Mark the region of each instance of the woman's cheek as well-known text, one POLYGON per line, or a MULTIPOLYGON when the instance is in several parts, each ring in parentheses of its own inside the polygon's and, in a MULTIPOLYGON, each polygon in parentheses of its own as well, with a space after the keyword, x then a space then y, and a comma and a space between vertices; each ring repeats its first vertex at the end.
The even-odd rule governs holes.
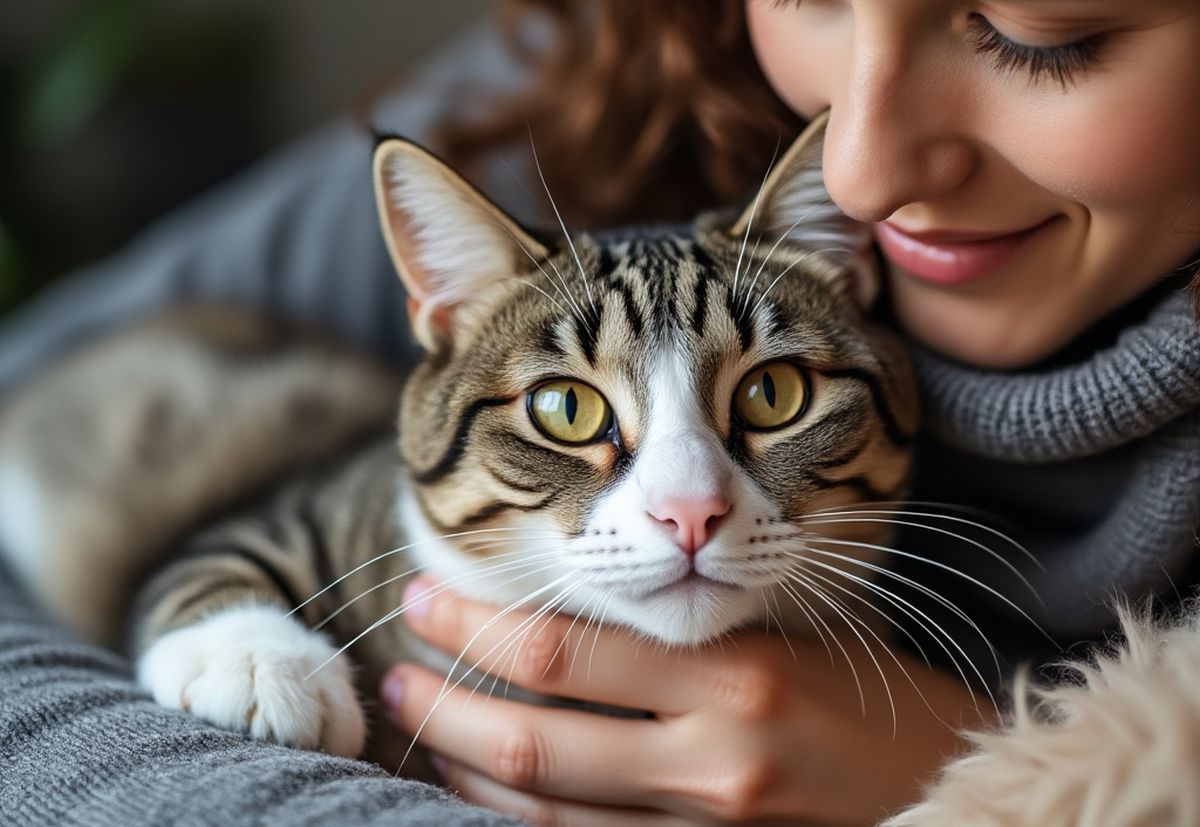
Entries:
POLYGON ((812 26, 806 24, 805 16, 793 12, 783 14, 768 3, 757 0, 747 2, 747 21, 750 37, 758 63, 769 83, 779 97, 794 111, 809 119, 830 106, 837 76, 838 55, 831 39, 818 37, 812 26))
POLYGON ((1200 51, 1143 67, 1141 71, 1097 70, 1064 92, 1044 89, 1017 96, 1003 117, 1015 126, 1006 153, 1028 178, 1048 190, 1095 211, 1145 210, 1180 202, 1180 197, 1192 197, 1200 188, 1200 153, 1196 148, 1200 130, 1200 96, 1190 90, 1200 89, 1200 51))

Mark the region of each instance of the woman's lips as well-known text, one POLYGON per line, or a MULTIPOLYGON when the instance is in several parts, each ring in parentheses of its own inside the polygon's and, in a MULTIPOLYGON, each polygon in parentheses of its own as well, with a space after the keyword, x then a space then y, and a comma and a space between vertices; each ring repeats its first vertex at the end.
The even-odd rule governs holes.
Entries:
POLYGON ((920 279, 942 285, 960 285, 980 280, 1005 266, 1028 240, 1049 224, 1049 220, 1024 230, 1005 233, 943 231, 907 232, 888 222, 880 222, 875 225, 877 239, 887 258, 908 273, 920 279))

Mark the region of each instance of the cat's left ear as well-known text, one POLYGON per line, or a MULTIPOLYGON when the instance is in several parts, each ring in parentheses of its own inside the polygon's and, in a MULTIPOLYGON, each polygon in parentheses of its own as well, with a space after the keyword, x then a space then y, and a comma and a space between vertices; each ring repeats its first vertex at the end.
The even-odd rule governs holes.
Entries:
POLYGON ((449 340, 456 308, 486 287, 513 274, 546 257, 549 252, 512 219, 439 158, 412 142, 401 138, 383 138, 374 153, 374 185, 383 234, 394 265, 409 294, 408 309, 415 337, 426 350, 433 352, 449 340))
POLYGON ((831 200, 823 182, 823 148, 828 115, 827 111, 816 117, 774 166, 755 198, 729 230, 730 235, 739 240, 746 239, 764 255, 777 243, 803 255, 810 255, 827 266, 811 268, 818 276, 829 279, 836 289, 847 291, 865 309, 873 303, 879 292, 881 280, 869 226, 849 219, 831 200))

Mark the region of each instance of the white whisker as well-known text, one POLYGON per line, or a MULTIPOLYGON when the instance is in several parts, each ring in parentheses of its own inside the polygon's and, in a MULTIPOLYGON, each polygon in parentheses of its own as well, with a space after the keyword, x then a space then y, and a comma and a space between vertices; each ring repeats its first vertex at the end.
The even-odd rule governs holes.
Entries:
POLYGON ((805 612, 807 617, 811 611, 811 616, 816 622, 814 626, 818 624, 828 633, 829 637, 842 654, 850 669, 855 682, 860 702, 861 713, 865 718, 866 714, 865 694, 856 668, 853 661, 839 639, 833 632, 819 612, 808 603, 790 583, 780 581, 776 584, 805 612))
POLYGON ((578 268, 580 277, 586 291, 594 313, 599 315, 587 276, 564 221, 550 191, 542 170, 533 139, 532 129, 529 129, 529 134, 531 150, 537 172, 565 239, 569 246, 578 268))
POLYGON ((1050 642, 1057 645, 1053 638, 1026 612, 1013 601, 995 589, 970 575, 944 563, 909 552, 881 545, 847 540, 837 540, 814 535, 806 541, 873 550, 914 560, 943 570, 969 582, 1000 600, 1019 614, 1050 642))
MULTIPOLYGON (((805 565, 816 566, 843 577, 861 585, 888 602, 917 623, 920 628, 928 634, 945 654, 965 685, 969 688, 971 684, 956 657, 933 629, 954 647, 976 677, 986 693, 994 709, 999 713, 999 706, 987 682, 972 660, 953 637, 945 629, 930 618, 927 614, 905 599, 889 591, 880 584, 833 566, 808 558, 805 565)), ((998 679, 1000 676, 998 660, 996 664, 998 679)), ((815 572, 808 573, 816 577, 815 572)), ((985 637, 984 641, 991 645, 985 637)))
POLYGON ((853 252, 842 248, 825 248, 809 252, 791 264, 786 268, 771 282, 750 311, 752 317, 756 314, 761 304, 765 301, 776 284, 794 268, 804 262, 813 255, 829 252, 843 251, 848 253, 853 252))
POLYGON ((884 648, 890 654, 890 650, 876 634, 852 611, 847 607, 839 608, 840 601, 805 575, 793 572, 790 577, 793 581, 803 585, 825 602, 845 621, 848 628, 857 637, 875 666, 882 680, 888 700, 893 723, 893 738, 898 732, 898 722, 893 695, 882 667, 865 638, 857 631, 852 620, 863 626, 884 648))
MULTIPOLYGON (((828 586, 862 603, 903 634, 917 649, 927 669, 933 671, 933 666, 922 648, 913 635, 898 622, 871 601, 831 579, 809 569, 803 572, 805 576, 817 579, 828 586)), ((934 717, 949 728, 954 727, 942 718, 938 711, 929 703, 920 687, 909 674, 908 671, 885 644, 883 644, 889 656, 901 670, 920 698, 922 702, 934 717)), ((971 693, 977 711, 979 711, 978 702, 971 693)), ((966 682, 965 676, 961 676, 965 684, 970 690, 970 684, 966 682)), ((867 629, 879 640, 878 636, 868 626, 867 629)))
MULTIPOLYGON (((831 518, 848 518, 860 515, 877 516, 923 517, 966 525, 997 537, 1007 545, 1015 549, 1033 564, 1044 571, 1044 566, 1035 555, 1015 539, 995 528, 980 522, 956 516, 923 511, 866 509, 852 509, 843 511, 820 510, 793 519, 792 522, 822 524, 824 520, 831 518)), ((923 524, 917 523, 913 527, 932 528, 923 524)))
MULTIPOLYGON (((376 556, 345 573, 300 603, 289 612, 289 616, 301 610, 312 601, 317 599, 343 581, 366 568, 393 555, 404 552, 428 543, 461 537, 490 533, 500 533, 516 531, 528 531, 528 528, 484 528, 452 533, 413 542, 388 551, 376 556)), ((552 532, 547 532, 547 539, 558 535, 552 532)), ((414 573, 420 570, 420 566, 412 569, 409 573, 414 573)))
MULTIPOLYGON (((807 546, 804 555, 797 554, 797 556, 818 555, 832 558, 853 565, 859 566, 889 579, 897 581, 914 589, 933 600, 962 620, 977 634, 987 647, 998 675, 1001 671, 996 648, 982 630, 966 612, 947 598, 921 583, 882 566, 828 550, 807 546)), ((920 612, 915 606, 905 601, 914 610, 920 612)), ((808 557, 809 562, 814 563, 818 562, 808 557)), ((953 639, 947 634, 947 638, 953 643, 953 639)), ((929 618, 922 611, 921 616, 929 618)))
MULTIPOLYGON (((399 607, 388 612, 357 635, 306 676, 306 680, 323 668, 368 634, 398 617, 412 605, 429 600, 452 587, 444 585, 423 593, 404 603, 399 607)), ((530 572, 526 572, 495 585, 502 586, 556 568, 559 564, 555 562, 530 572)), ((560 582, 561 577, 552 582, 560 582)))
MULTIPOLYGON (((408 748, 401 760, 399 767, 403 767, 432 716, 451 691, 459 686, 471 674, 470 670, 451 685, 452 676, 463 660, 465 654, 479 637, 501 619, 524 604, 568 579, 569 575, 563 575, 506 607, 481 626, 465 645, 447 672, 443 685, 434 703, 416 730, 408 748)), ((477 661, 475 668, 504 643, 532 623, 562 599, 568 597, 577 586, 569 585, 566 590, 562 591, 548 601, 530 617, 521 622, 515 629, 506 635, 477 661)))
POLYGON ((747 244, 766 182, 774 168, 781 142, 777 139, 777 144, 754 199, 748 219, 735 267, 732 283, 731 295, 736 299, 741 266, 747 244))
MULTIPOLYGON (((443 586, 454 586, 516 567, 539 562, 554 557, 559 551, 553 550, 530 555, 527 549, 523 548, 519 550, 492 556, 486 565, 477 567, 466 573, 442 582, 443 586), (508 559, 513 557, 520 558, 515 561, 508 559)), ((335 618, 360 600, 377 591, 415 574, 420 569, 411 569, 386 579, 370 587, 344 603, 311 628, 315 631, 319 631, 335 618)), ((528 542, 519 538, 506 542, 528 542)), ((507 541, 493 540, 498 544, 507 541)))

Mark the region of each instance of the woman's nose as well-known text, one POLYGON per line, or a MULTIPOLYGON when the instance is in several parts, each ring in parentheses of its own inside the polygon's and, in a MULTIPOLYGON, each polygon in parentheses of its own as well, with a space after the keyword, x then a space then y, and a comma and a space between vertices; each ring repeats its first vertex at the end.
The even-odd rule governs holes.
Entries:
POLYGON ((907 204, 932 200, 958 189, 970 176, 979 159, 965 128, 970 116, 964 89, 958 88, 949 68, 928 59, 905 38, 886 27, 887 21, 874 22, 859 15, 845 63, 840 93, 832 96, 830 118, 825 140, 824 181, 833 201, 849 216, 863 222, 882 221, 907 204))

